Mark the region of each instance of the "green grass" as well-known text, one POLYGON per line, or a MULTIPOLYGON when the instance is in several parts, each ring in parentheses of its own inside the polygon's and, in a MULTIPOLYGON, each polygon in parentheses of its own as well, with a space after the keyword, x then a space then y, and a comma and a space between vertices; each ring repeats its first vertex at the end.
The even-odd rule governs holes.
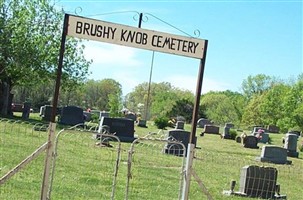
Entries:
MULTIPOLYGON (((117 155, 118 142, 111 142, 114 148, 109 148, 96 146, 96 141, 92 139, 92 133, 66 130, 59 136, 58 150, 51 199, 110 199, 114 169, 117 155)), ((267 163, 262 163, 255 161, 256 156, 260 156, 262 144, 259 144, 260 149, 246 149, 240 144, 232 140, 222 140, 218 135, 206 134, 202 137, 198 136, 203 129, 197 129, 198 140, 193 169, 198 175, 214 199, 251 199, 249 198, 222 195, 223 190, 228 190, 231 180, 237 180, 236 191, 238 190, 241 168, 247 165, 272 166, 278 168, 278 181, 281 186, 281 194, 286 194, 289 199, 297 200, 302 198, 301 190, 303 182, 303 159, 301 151, 298 158, 287 158, 294 163, 290 165, 275 165, 267 163)), ((159 142, 141 141, 133 146, 134 150, 129 191, 129 199, 178 199, 180 175, 184 160, 180 157, 164 154, 160 151, 165 143, 159 142)), ((39 118, 29 120, 32 124, 26 123, 16 123, 5 121, 0 122, 0 177, 5 174, 47 140, 47 132, 32 130, 33 124, 40 123, 39 118)), ((0 199, 39 199, 43 173, 45 152, 3 185, 0 186, 0 199)), ((121 143, 121 159, 116 184, 115 199, 124 199, 127 181, 127 161, 131 143, 121 143)), ((190 192, 190 199, 195 200, 207 199, 192 176, 190 192)), ((147 128, 136 127, 136 135, 141 138, 151 132, 156 133, 159 131, 150 121, 147 128)), ((273 145, 282 146, 282 134, 269 134, 273 145)), ((57 133, 64 127, 58 126, 57 133)), ((190 130, 190 125, 186 125, 186 130, 190 130)))

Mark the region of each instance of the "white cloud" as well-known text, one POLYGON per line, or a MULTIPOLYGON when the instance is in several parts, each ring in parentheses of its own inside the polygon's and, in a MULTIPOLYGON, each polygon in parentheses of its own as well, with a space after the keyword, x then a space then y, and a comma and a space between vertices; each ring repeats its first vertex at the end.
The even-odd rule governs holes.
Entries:
MULTIPOLYGON (((195 95, 197 83, 197 76, 190 76, 178 75, 174 75, 172 76, 167 77, 167 82, 170 82, 172 85, 181 89, 186 89, 192 91, 195 95)), ((210 91, 224 91, 230 88, 230 84, 207 78, 204 77, 203 79, 202 88, 202 93, 204 94, 210 91)))
POLYGON ((93 60, 93 65, 96 66, 100 65, 103 67, 112 66, 119 67, 123 66, 124 67, 134 67, 139 66, 141 65, 140 61, 136 58, 137 53, 136 49, 123 46, 122 46, 100 43, 88 41, 89 42, 83 42, 86 47, 84 51, 84 55, 86 59, 93 60))
POLYGON ((132 71, 123 71, 114 74, 113 79, 115 79, 117 81, 122 85, 123 95, 125 95, 131 92, 135 87, 141 83, 136 77, 135 79, 135 73, 132 71))

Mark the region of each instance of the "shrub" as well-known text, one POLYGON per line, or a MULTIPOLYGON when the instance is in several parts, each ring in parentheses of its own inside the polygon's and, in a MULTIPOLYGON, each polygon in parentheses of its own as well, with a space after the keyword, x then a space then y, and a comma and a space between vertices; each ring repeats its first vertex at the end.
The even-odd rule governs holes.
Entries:
POLYGON ((99 113, 91 113, 91 121, 97 123, 99 122, 99 113))
POLYGON ((168 120, 168 118, 166 117, 158 117, 156 118, 155 118, 154 122, 158 129, 164 129, 169 125, 168 120))
POLYGON ((231 139, 235 140, 235 139, 237 135, 237 131, 235 129, 231 129, 229 130, 229 134, 231 138, 231 139))

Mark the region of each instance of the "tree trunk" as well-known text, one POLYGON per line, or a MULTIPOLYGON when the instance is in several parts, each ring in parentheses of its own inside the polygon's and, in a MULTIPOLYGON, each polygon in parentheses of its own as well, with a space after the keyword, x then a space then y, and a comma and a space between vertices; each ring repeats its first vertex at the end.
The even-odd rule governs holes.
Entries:
POLYGON ((3 116, 12 115, 11 107, 13 96, 13 94, 10 94, 10 88, 11 90, 10 84, 4 81, 1 81, 0 84, 0 114, 3 116))

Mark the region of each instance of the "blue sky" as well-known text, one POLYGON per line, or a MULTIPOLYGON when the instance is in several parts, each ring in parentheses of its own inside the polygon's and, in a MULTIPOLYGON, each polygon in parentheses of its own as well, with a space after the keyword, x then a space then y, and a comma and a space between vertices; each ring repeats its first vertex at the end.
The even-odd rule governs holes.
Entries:
MULTIPOLYGON (((250 75, 263 74, 280 78, 286 80, 295 78, 303 72, 302 53, 302 22, 303 16, 302 12, 303 6, 302 0, 292 1, 281 1, 277 0, 267 1, 221 1, 189 1, 170 1, 166 0, 142 1, 107 1, 97 0, 93 1, 59 0, 56 4, 58 8, 62 8, 68 13, 101 20, 136 27, 138 26, 138 13, 143 13, 144 19, 141 28, 185 36, 185 33, 195 37, 196 29, 200 34, 197 38, 209 40, 202 88, 202 92, 231 90, 240 92, 242 82, 250 75)), ((145 50, 91 41, 85 41, 86 48, 85 53, 86 58, 94 60, 89 70, 93 73, 88 78, 97 80, 108 78, 112 78, 121 83, 124 95, 130 92, 136 85, 149 81, 150 71, 152 63, 152 51, 145 50)), ((200 60, 191 58, 155 52, 153 64, 152 82, 170 82, 173 86, 183 89, 188 89, 195 92, 196 82, 200 60)))

